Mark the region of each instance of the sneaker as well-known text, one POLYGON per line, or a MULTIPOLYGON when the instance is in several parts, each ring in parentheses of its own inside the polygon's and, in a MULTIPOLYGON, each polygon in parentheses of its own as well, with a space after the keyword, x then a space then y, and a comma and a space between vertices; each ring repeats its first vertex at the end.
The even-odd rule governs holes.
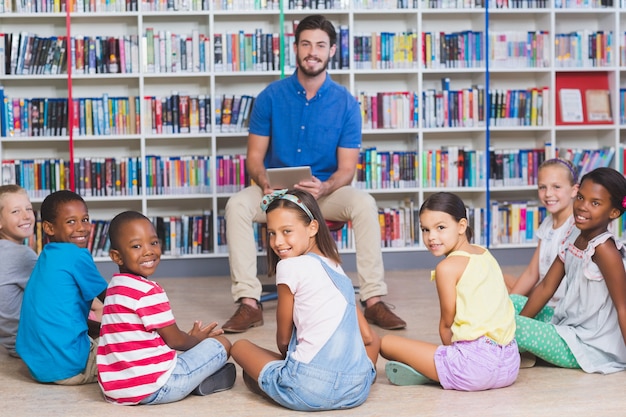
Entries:
POLYGON ((367 321, 380 327, 387 330, 391 330, 402 329, 406 327, 406 322, 391 311, 388 305, 382 301, 380 301, 370 307, 366 307, 364 311, 364 315, 367 321))
POLYGON ((252 327, 257 327, 263 325, 263 316, 262 305, 258 303, 258 308, 255 308, 243 303, 240 303, 238 308, 231 318, 221 327, 227 333, 240 333, 245 331, 252 327))
POLYGON ((221 368, 219 370, 202 381, 199 386, 195 388, 192 392, 193 395, 203 396, 217 392, 227 390, 233 387, 236 377, 236 369, 233 363, 228 362, 221 368))
POLYGON ((533 354, 529 352, 525 351, 520 353, 520 369, 530 368, 535 366, 536 362, 536 356, 533 354))
POLYGON ((402 386, 413 385, 421 385, 434 382, 411 367, 403 363, 395 361, 390 361, 386 364, 385 369, 386 375, 391 384, 402 386))

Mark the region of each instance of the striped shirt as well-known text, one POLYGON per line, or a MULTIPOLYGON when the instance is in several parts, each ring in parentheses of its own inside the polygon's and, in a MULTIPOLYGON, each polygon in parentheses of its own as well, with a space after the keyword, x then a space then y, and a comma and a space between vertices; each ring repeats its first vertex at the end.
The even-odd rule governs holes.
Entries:
POLYGON ((105 300, 97 354, 98 380, 107 401, 123 404, 136 404, 161 388, 168 379, 176 363, 176 351, 169 347, 156 330, 174 324, 175 320, 166 293, 157 283, 132 274, 115 274, 109 284, 105 300))

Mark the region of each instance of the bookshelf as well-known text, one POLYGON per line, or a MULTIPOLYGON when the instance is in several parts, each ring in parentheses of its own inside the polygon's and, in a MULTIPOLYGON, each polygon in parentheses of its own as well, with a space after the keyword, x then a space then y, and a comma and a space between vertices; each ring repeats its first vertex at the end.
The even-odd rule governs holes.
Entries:
MULTIPOLYGON (((460 194, 471 210, 472 223, 482 243, 495 248, 531 248, 535 246, 533 227, 541 213, 536 205, 535 165, 556 154, 583 158, 610 158, 609 165, 624 171, 626 68, 626 8, 583 2, 528 0, 494 0, 486 11, 481 0, 454 0, 285 2, 281 11, 278 2, 217 1, 109 2, 74 0, 72 13, 66 14, 64 1, 18 3, 5 0, 0 6, 0 33, 37 39, 52 59, 48 69, 43 55, 11 65, 9 43, 4 44, 4 66, 0 72, 1 91, 13 113, 27 110, 29 117, 8 129, 6 110, 0 140, 3 180, 7 182, 10 161, 34 161, 42 165, 53 185, 70 175, 62 166, 73 158, 78 191, 86 197, 93 220, 107 219, 127 208, 184 223, 210 213, 210 249, 187 252, 173 247, 165 258, 225 258, 228 254, 219 232, 224 226, 221 218, 227 199, 247 183, 243 171, 247 132, 244 118, 224 108, 224 102, 249 103, 270 82, 292 73, 295 63, 291 51, 293 22, 313 13, 324 13, 340 31, 338 55, 331 65, 331 77, 348 88, 363 105, 363 156, 354 185, 373 193, 381 209, 383 229, 384 252, 426 252, 414 230, 414 212, 429 194, 443 189, 460 194), (561 124, 556 113, 562 83, 584 83, 590 77, 608 89, 612 120, 601 123, 561 124), (114 165, 118 179, 101 177, 102 184, 84 183, 85 173, 107 172, 114 165), (55 59, 55 46, 73 59, 71 75, 55 59), (249 54, 253 44, 274 46, 267 53, 249 54), (65 122, 70 91, 74 124, 65 122), (47 124, 38 123, 37 111, 45 113, 47 124)), ((338 237, 344 254, 352 252, 348 230, 338 237)), ((33 189, 31 197, 37 206, 48 191, 33 189)), ((42 188, 33 177, 25 185, 42 188)))

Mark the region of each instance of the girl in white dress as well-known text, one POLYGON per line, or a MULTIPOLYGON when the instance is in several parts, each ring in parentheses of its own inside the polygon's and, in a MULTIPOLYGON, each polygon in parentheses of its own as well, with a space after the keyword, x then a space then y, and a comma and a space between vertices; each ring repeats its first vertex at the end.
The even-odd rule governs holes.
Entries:
POLYGON ((607 230, 610 223, 621 216, 626 209, 626 178, 616 170, 609 168, 598 168, 583 176, 573 207, 576 228, 566 237, 557 257, 542 282, 534 289, 516 320, 517 325, 516 336, 520 349, 526 350, 554 365, 567 368, 578 368, 590 373, 594 372, 606 374, 626 369, 626 247, 607 230), (565 276, 565 296, 557 305, 550 323, 535 319, 555 292, 565 276))

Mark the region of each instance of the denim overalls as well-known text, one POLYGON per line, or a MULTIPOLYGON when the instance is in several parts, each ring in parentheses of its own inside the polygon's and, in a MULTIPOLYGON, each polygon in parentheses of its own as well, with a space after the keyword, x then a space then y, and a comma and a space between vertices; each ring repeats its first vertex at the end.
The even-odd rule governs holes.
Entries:
POLYGON ((365 401, 376 375, 376 371, 365 350, 357 321, 354 290, 350 279, 329 267, 318 255, 310 254, 319 260, 333 283, 340 291, 348 303, 341 321, 334 333, 310 363, 306 364, 293 360, 290 354, 295 350, 297 338, 295 327, 289 345, 286 360, 269 362, 261 371, 258 382, 262 390, 278 403, 290 409, 301 411, 316 411, 356 407, 365 401))

